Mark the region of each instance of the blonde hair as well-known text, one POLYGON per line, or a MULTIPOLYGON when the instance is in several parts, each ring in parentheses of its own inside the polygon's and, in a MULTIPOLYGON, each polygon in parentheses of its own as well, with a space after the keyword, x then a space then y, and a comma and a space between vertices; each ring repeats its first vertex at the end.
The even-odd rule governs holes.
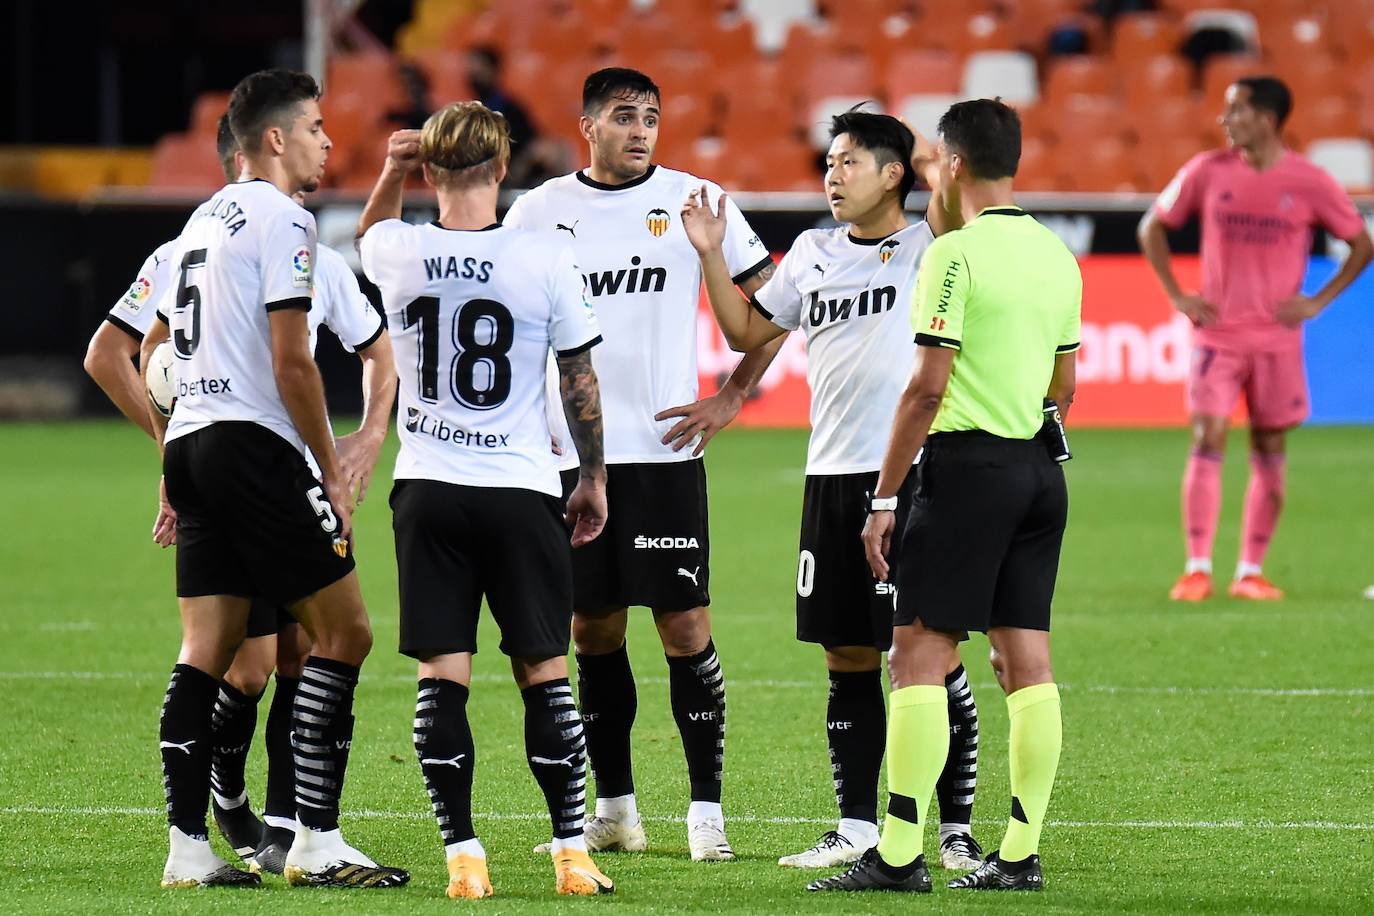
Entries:
POLYGON ((422 129, 420 143, 420 157, 433 171, 436 184, 479 184, 494 181, 496 171, 509 160, 510 152, 509 128, 504 116, 475 101, 452 102, 429 116, 422 129))

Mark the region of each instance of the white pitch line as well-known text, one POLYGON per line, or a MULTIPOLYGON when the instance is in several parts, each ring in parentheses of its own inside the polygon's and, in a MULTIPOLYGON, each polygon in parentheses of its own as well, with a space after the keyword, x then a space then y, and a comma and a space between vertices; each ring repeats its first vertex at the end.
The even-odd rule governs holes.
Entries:
MULTIPOLYGON (((1347 698, 1374 697, 1374 688, 1287 688, 1220 686, 1117 685, 1061 683, 1057 686, 1064 692, 1174 696, 1247 696, 1277 698, 1347 698)), ((49 671, 0 671, 0 680, 60 680, 91 681, 122 680, 162 682, 166 676, 149 672, 49 671)), ((727 678, 727 687, 751 689, 824 689, 827 683, 821 679, 798 680, 727 678)), ((415 683, 412 675, 363 675, 362 682, 415 683)), ((473 681, 479 683, 508 684, 513 683, 507 674, 474 674, 473 681)), ((668 678, 660 676, 638 676, 636 682, 648 685, 667 685, 668 678)), ((998 686, 990 682, 976 682, 973 686, 980 690, 996 690, 998 686)))
MULTIPOLYGON (((1073 829, 1192 830, 1263 830, 1351 831, 1374 831, 1374 823, 1318 821, 1292 821, 1225 819, 1190 821, 1182 820, 1048 821, 1046 826, 1073 829)), ((52 806, 21 805, 0 807, 0 814, 85 817, 112 816, 129 816, 150 817, 165 814, 164 807, 76 806, 52 806)), ((727 817, 728 822, 779 826, 834 824, 834 818, 739 815, 727 817)), ((405 812, 363 809, 355 812, 345 809, 342 814, 344 820, 430 820, 434 815, 424 811, 405 812)), ((495 821, 546 821, 548 814, 527 812, 475 812, 474 819, 495 821)), ((686 820, 680 817, 647 815, 642 818, 650 822, 681 824, 686 820)), ((980 819, 979 823, 1003 823, 1002 819, 980 819)))

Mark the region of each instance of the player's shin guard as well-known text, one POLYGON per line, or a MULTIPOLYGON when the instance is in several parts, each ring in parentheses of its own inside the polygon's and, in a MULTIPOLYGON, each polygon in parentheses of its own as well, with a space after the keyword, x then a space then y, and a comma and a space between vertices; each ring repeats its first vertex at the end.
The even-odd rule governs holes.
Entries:
POLYGON ((161 712, 159 735, 169 824, 188 836, 203 840, 207 838, 206 817, 210 793, 211 739, 211 718, 220 682, 207 673, 187 664, 177 664, 173 670, 161 712))
POLYGON ((681 737, 688 768, 692 801, 719 804, 721 797, 725 735, 726 697, 723 675, 713 642, 708 641, 706 648, 694 656, 668 657, 670 698, 671 707, 681 737))
POLYGON ((269 709, 265 733, 267 752, 267 778, 264 805, 264 816, 270 826, 281 826, 284 820, 294 821, 296 815, 295 792, 295 765, 291 739, 293 712, 299 680, 276 674, 273 697, 269 709))
POLYGON ((580 842, 585 821, 586 747, 582 723, 567 679, 558 679, 531 686, 521 691, 525 707, 525 738, 527 758, 532 772, 545 796, 552 823, 552 834, 555 840, 576 839, 580 842))
POLYGON ((447 679, 424 678, 419 680, 413 735, 414 745, 445 848, 475 837, 471 811, 471 798, 475 749, 466 711, 470 688, 447 679))
POLYGON ((246 762, 256 728, 258 705, 262 695, 248 696, 226 682, 221 682, 215 704, 212 721, 212 756, 211 785, 218 804, 223 808, 234 808, 246 802, 245 773, 246 762))
POLYGON ((1012 809, 1005 837, 999 851, 1000 858, 1007 862, 1019 862, 1038 852, 1039 837, 1048 806, 1060 754, 1062 738, 1060 697, 1055 683, 1043 683, 1024 688, 1009 695, 1007 701, 1010 723, 1010 781, 1012 796, 1012 809))
POLYGON ((895 690, 891 692, 887 742, 889 805, 878 848, 882 861, 891 866, 907 866, 922 853, 923 813, 928 809, 931 796, 948 754, 949 734, 947 691, 943 686, 918 685, 895 690))
POLYGON ((339 802, 352 740, 353 718, 351 712, 359 668, 339 661, 311 656, 305 664, 297 691, 293 714, 293 729, 297 815, 301 826, 317 831, 329 831, 338 828, 339 802))
POLYGON ((1272 454, 1253 452, 1250 457, 1251 473, 1245 496, 1240 559, 1243 567, 1258 571, 1262 566, 1269 544, 1276 529, 1285 494, 1285 457, 1282 453, 1272 454))
POLYGON ((1189 456, 1182 486, 1182 505, 1188 556, 1191 560, 1211 558, 1221 500, 1221 483, 1222 455, 1195 449, 1189 456))
POLYGON ((942 825, 960 825, 967 832, 971 817, 977 778, 978 738, 978 718, 976 705, 964 667, 961 665, 946 677, 945 685, 948 698, 949 732, 950 738, 949 749, 944 768, 936 785, 936 793, 942 825))
POLYGON ((578 680, 578 698, 586 735, 587 751, 596 781, 598 798, 618 798, 634 793, 630 740, 637 709, 636 687, 625 644, 614 652, 603 655, 577 654, 578 680))
POLYGON ((830 686, 827 707, 827 736, 836 798, 841 818, 858 820, 877 825, 877 790, 886 734, 886 718, 881 670, 855 672, 829 672, 830 686))

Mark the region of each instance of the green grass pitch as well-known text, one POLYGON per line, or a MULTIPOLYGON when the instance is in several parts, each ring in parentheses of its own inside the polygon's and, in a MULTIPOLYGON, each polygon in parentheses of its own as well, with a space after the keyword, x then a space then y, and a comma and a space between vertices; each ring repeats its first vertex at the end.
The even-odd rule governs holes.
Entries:
MULTIPOLYGON (((825 684, 819 651, 793 639, 793 592, 805 433, 727 430, 710 449, 716 641, 728 679, 729 719, 725 805, 739 862, 695 865, 686 858, 686 777, 667 701, 666 670, 646 612, 635 613, 629 642, 640 690, 635 769, 652 852, 599 857, 619 891, 600 900, 557 900, 548 863, 529 850, 549 833, 540 796, 522 756, 521 706, 489 622, 484 622, 471 711, 478 750, 475 805, 498 897, 474 906, 491 913, 607 910, 618 912, 1374 912, 1373 690, 1369 630, 1374 605, 1359 596, 1374 577, 1370 473, 1374 429, 1316 428, 1292 437, 1288 505, 1267 570, 1291 595, 1282 604, 1256 605, 1219 598, 1198 606, 1172 606, 1163 596, 1182 565, 1177 493, 1187 443, 1184 431, 1076 431, 1069 474, 1073 504, 1055 615, 1054 650, 1065 720, 1063 758, 1042 846, 1048 889, 1038 896, 961 896, 938 885, 933 897, 807 895, 808 874, 778 868, 776 858, 807 846, 835 817, 823 728, 825 684)), ((414 871, 413 883, 398 892, 296 891, 273 878, 259 891, 162 891, 158 886, 166 839, 156 737, 157 714, 180 632, 172 592, 173 557, 147 541, 154 510, 155 452, 127 423, 0 426, 0 875, 5 910, 30 912, 286 912, 318 903, 335 912, 450 912, 442 853, 411 745, 414 666, 396 653, 396 586, 387 498, 391 452, 357 521, 360 571, 378 639, 359 690, 356 740, 344 799, 346 832, 365 851, 414 871)), ((1005 706, 986 665, 986 641, 975 637, 965 649, 983 723, 976 831, 987 848, 998 845, 1008 808, 1005 706)), ((1246 463, 1238 435, 1227 458, 1218 568, 1224 575, 1234 561, 1246 463)), ((264 768, 260 742, 250 761, 250 793, 260 802, 264 768)))

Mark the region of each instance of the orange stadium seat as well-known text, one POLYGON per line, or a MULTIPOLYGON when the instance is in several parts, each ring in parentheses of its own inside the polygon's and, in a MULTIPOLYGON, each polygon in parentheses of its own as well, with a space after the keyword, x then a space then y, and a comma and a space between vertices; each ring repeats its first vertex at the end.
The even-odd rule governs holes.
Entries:
POLYGON ((753 59, 758 56, 753 21, 743 17, 731 17, 729 21, 718 19, 704 37, 702 48, 711 58, 715 67, 721 67, 742 60, 753 59))
POLYGON ((443 34, 440 47, 454 49, 465 49, 476 46, 489 46, 504 50, 522 44, 530 25, 530 20, 518 21, 500 9, 492 9, 473 16, 465 16, 455 20, 443 34))
POLYGON ((1128 192, 1145 190, 1145 182, 1139 174, 1133 149, 1118 138, 1106 137, 1094 140, 1075 150, 1075 155, 1062 157, 1059 163, 1059 172, 1072 189, 1081 192, 1128 192))
POLYGON ((728 143, 747 142, 760 130, 796 132, 799 120, 797 86, 779 61, 763 58, 736 62, 719 70, 716 86, 725 106, 719 133, 728 143))
POLYGON ((1310 55, 1330 53, 1331 43, 1325 17, 1310 14, 1292 18, 1286 17, 1262 22, 1260 33, 1261 50, 1267 55, 1278 61, 1298 61, 1310 55))
POLYGON ((1050 62, 1048 75, 1044 87, 1044 97, 1053 104, 1074 95, 1090 95, 1113 96, 1119 93, 1119 73, 1112 60, 1104 55, 1073 55, 1053 58, 1050 62))
POLYGON ((1021 155, 1015 180, 1018 190, 1040 192, 1062 190, 1053 146, 1038 138, 1028 137, 1023 140, 1021 155))
POLYGON ((654 59, 641 61, 642 68, 659 86, 665 98, 680 95, 702 95, 707 88, 711 86, 713 63, 704 52, 693 50, 670 50, 657 55, 654 59))
POLYGON ((162 136, 154 147, 149 186, 167 189, 186 189, 207 190, 221 187, 224 183, 224 175, 218 159, 212 135, 184 133, 175 133, 162 136))
POLYGON ((1177 19, 1166 14, 1147 12, 1125 13, 1115 21, 1112 32, 1112 55, 1119 65, 1127 66, 1130 62, 1159 55, 1171 55, 1177 53, 1183 42, 1183 31, 1177 19))
MULTIPOLYGON (((999 50, 1014 49, 1017 45, 1011 26, 1005 18, 991 11, 980 11, 967 16, 962 23, 962 27, 954 35, 954 44, 951 50, 962 55, 984 50, 999 50)), ((958 18, 957 14, 950 13, 951 18, 958 18)))
POLYGON ((1360 132, 1360 119, 1358 109, 1344 96, 1336 95, 1304 99, 1296 101, 1291 115, 1284 128, 1284 134, 1294 148, 1301 148, 1319 139, 1359 136, 1360 132))
POLYGON ((1357 94, 1352 78, 1351 68, 1341 59, 1328 52, 1315 52, 1309 55, 1275 61, 1273 71, 1289 86, 1294 98, 1295 107, 1302 105, 1306 99, 1330 96, 1347 96, 1353 100, 1357 94))
POLYGON ((860 54, 843 53, 820 56, 812 61, 803 78, 803 101, 813 101, 827 97, 847 95, 872 98, 877 95, 878 83, 872 66, 867 58, 860 54))
POLYGON ((365 52, 334 57, 330 62, 325 88, 326 95, 330 93, 362 93, 367 95, 380 110, 389 110, 401 107, 404 103, 403 92, 398 77, 394 58, 387 52, 365 52))
POLYGON ((436 109, 449 102, 462 99, 471 99, 473 95, 467 76, 467 62, 465 53, 449 49, 430 49, 411 54, 411 60, 425 75, 429 83, 429 98, 431 106, 436 109))
POLYGON ((1361 62, 1374 58, 1374 4, 1353 1, 1346 3, 1336 3, 1326 7, 1332 43, 1343 52, 1348 61, 1361 62))
POLYGON ((1212 147, 1196 135, 1163 136, 1137 148, 1137 166, 1144 183, 1144 190, 1155 192, 1162 191, 1186 162, 1194 156, 1212 147))
POLYGON ((197 98, 193 106, 189 127, 190 134, 208 135, 213 138, 217 134, 219 121, 228 109, 229 92, 203 92, 197 98))
POLYGON ((1123 68, 1121 76, 1127 106, 1142 113, 1148 112, 1151 106, 1163 98, 1173 98, 1191 95, 1193 83, 1193 67, 1185 58, 1173 55, 1159 55, 1152 57, 1137 59, 1123 68))
POLYGON ((1045 103, 1048 126, 1060 145, 1076 147, 1099 138, 1114 138, 1134 142, 1137 128, 1126 115, 1119 101, 1112 96, 1092 95, 1074 95, 1055 102, 1045 103))
POLYGON ((700 139, 708 134, 713 115, 712 105, 709 99, 699 94, 687 93, 665 94, 662 103, 662 114, 658 148, 663 151, 662 159, 673 160, 680 158, 700 139))
POLYGON ((1369 60, 1362 64, 1354 73, 1352 88, 1355 97, 1358 101, 1357 109, 1361 120, 1362 134, 1369 135, 1374 135, 1374 60, 1369 60))
POLYGON ((365 137, 374 133, 386 114, 386 109, 379 107, 373 97, 362 91, 341 91, 327 92, 320 101, 325 131, 329 136, 334 147, 331 157, 346 155, 365 137))
POLYGON ((899 53, 890 61, 886 70, 883 87, 885 98, 894 106, 899 106, 902 100, 913 95, 942 94, 956 94, 959 89, 962 70, 960 58, 949 52, 941 50, 907 50, 899 53))
POLYGON ((803 143, 786 136, 770 134, 758 139, 744 148, 732 147, 726 155, 735 162, 736 186, 743 190, 815 191, 821 188, 822 174, 817 163, 815 151, 803 143))

